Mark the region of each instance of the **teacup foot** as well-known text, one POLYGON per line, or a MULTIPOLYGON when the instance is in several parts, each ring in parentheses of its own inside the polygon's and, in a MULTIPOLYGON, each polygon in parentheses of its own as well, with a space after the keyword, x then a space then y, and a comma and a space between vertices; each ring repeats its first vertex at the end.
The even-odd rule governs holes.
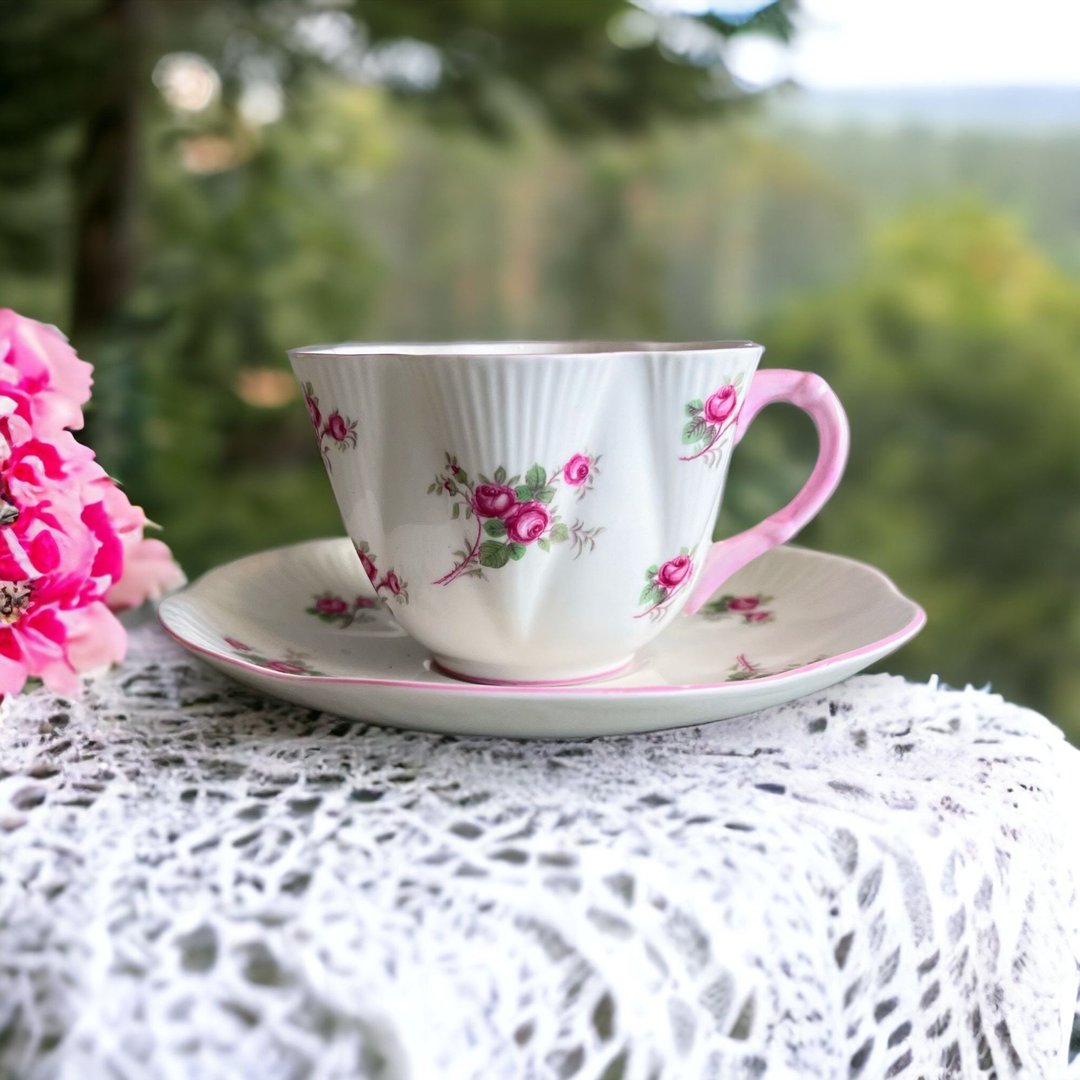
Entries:
POLYGON ((501 687, 543 688, 581 684, 612 678, 625 672, 632 665, 634 658, 631 654, 616 665, 597 672, 569 673, 563 676, 543 679, 505 677, 505 669, 488 669, 481 665, 473 666, 435 656, 431 660, 433 669, 449 677, 466 682, 501 687), (502 676, 495 675, 496 670, 504 672, 502 676))

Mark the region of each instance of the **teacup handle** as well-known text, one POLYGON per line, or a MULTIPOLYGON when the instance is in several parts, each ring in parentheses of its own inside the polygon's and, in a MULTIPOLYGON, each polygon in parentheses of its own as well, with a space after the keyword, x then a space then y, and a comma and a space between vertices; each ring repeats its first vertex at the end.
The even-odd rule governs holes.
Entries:
POLYGON ((771 548, 789 540, 818 513, 836 489, 845 467, 849 446, 849 430, 847 418, 838 398, 825 381, 817 374, 781 369, 765 369, 756 373, 738 416, 735 435, 736 444, 742 439, 757 414, 767 405, 778 402, 794 404, 808 413, 815 425, 819 440, 819 453, 813 471, 801 490, 788 504, 756 525, 732 537, 713 543, 708 552, 702 573, 684 609, 685 614, 693 615, 707 602, 721 584, 742 567, 771 548))

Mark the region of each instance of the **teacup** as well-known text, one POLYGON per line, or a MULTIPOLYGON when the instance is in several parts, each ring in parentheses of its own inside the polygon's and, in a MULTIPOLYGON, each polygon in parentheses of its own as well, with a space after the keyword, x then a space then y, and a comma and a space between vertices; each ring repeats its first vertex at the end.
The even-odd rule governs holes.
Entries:
POLYGON ((684 344, 533 342, 418 344, 340 344, 297 348, 289 354, 306 401, 338 506, 365 573, 406 632, 428 649, 440 670, 463 679, 498 684, 563 684, 610 676, 629 665, 636 653, 684 613, 693 613, 742 565, 793 536, 827 501, 840 479, 847 456, 849 428, 839 400, 817 374, 756 368, 764 349, 751 341, 684 344), (819 435, 819 458, 806 485, 789 504, 743 534, 710 543, 733 449, 763 405, 781 401, 797 405, 813 418, 819 435))

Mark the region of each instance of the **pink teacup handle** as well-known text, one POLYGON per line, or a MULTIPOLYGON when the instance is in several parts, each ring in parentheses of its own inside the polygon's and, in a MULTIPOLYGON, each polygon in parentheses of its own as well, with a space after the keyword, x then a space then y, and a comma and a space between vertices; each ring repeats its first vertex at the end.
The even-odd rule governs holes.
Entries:
POLYGON ((849 429, 846 416, 838 398, 824 380, 816 374, 783 369, 766 369, 757 372, 741 408, 736 424, 735 443, 740 441, 761 409, 771 403, 786 402, 798 406, 809 414, 817 430, 819 441, 818 458, 809 479, 797 495, 785 506, 755 526, 730 538, 713 543, 708 551, 703 571, 684 609, 684 613, 692 615, 706 603, 720 585, 742 567, 771 548, 789 540, 818 513, 834 492, 844 471, 849 449, 849 429))

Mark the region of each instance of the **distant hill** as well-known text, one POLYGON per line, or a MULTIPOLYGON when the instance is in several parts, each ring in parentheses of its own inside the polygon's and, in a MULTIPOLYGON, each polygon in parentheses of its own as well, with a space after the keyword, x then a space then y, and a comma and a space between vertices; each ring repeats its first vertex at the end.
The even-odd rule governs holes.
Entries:
POLYGON ((839 127, 851 125, 892 128, 915 126, 942 129, 973 129, 1010 132, 1080 130, 1080 87, 1024 87, 982 88, 911 88, 884 90, 845 90, 827 91, 792 88, 776 91, 769 109, 776 120, 821 127, 839 127))

